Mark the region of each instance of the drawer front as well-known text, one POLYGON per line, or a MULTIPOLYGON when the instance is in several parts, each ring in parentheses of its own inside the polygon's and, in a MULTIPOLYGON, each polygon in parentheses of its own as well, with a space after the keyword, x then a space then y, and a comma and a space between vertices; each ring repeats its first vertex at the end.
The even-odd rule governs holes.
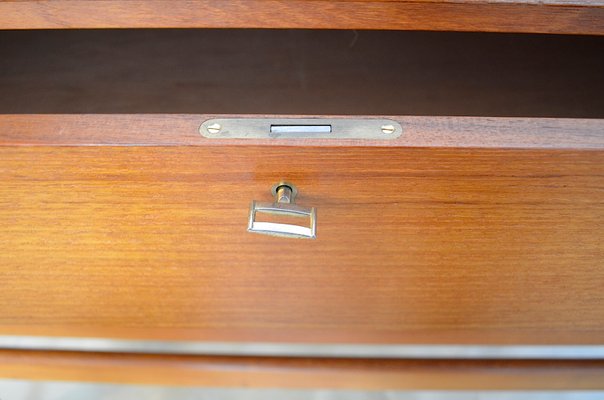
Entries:
POLYGON ((387 343, 598 344, 604 342, 604 155, 603 151, 348 147, 213 146, 209 147, 0 147, 0 225, 3 229, 0 244, 0 334, 90 336, 180 340, 387 343), (271 201, 270 187, 283 178, 296 184, 300 192, 296 202, 318 209, 317 240, 295 240, 246 233, 250 201, 271 201))

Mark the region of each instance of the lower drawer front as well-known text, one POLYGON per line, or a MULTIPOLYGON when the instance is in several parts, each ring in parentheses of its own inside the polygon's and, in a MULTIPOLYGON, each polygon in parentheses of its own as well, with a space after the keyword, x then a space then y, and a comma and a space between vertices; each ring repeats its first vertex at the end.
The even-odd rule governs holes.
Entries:
POLYGON ((0 229, 0 334, 82 336, 233 341, 397 343, 539 343, 596 344, 604 342, 604 152, 592 151, 366 148, 230 147, 0 147, 0 229), (270 186, 284 178, 299 186, 298 204, 318 208, 317 240, 295 240, 246 233, 250 201, 271 201, 270 186))

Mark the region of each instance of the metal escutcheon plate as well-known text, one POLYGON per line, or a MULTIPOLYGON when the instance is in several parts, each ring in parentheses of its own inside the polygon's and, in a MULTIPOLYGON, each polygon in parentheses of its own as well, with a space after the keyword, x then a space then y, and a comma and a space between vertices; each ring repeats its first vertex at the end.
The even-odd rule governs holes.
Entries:
POLYGON ((342 118, 223 118, 221 119, 211 119, 202 123, 199 130, 204 137, 214 139, 341 139, 364 140, 391 140, 399 137, 403 132, 401 125, 395 121, 387 119, 368 118, 364 119, 342 118))

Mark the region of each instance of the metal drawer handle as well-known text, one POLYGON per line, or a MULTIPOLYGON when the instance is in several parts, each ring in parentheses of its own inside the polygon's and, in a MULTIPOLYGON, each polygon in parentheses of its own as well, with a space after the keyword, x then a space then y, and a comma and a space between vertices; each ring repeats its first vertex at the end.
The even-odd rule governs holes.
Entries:
POLYGON ((316 208, 302 207, 294 204, 295 198, 297 194, 297 190, 295 186, 286 182, 280 182, 272 187, 271 192, 275 198, 275 203, 267 203, 252 201, 250 211, 248 225, 248 231, 250 232, 282 237, 316 239, 316 208), (256 213, 263 213, 281 215, 305 218, 309 218, 309 225, 305 226, 271 222, 264 222, 256 221, 256 213))

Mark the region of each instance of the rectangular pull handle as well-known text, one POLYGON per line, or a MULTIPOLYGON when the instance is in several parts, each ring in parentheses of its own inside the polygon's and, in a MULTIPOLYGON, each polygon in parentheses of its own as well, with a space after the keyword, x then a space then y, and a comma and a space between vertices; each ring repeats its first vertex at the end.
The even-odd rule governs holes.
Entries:
POLYGON ((290 183, 284 182, 280 182, 273 186, 272 192, 275 197, 275 203, 262 203, 254 201, 251 202, 248 224, 248 232, 293 238, 316 239, 316 209, 313 207, 303 207, 293 204, 298 190, 290 183), (276 214, 291 217, 298 217, 305 218, 309 221, 307 226, 284 223, 266 222, 256 221, 256 213, 276 214))

